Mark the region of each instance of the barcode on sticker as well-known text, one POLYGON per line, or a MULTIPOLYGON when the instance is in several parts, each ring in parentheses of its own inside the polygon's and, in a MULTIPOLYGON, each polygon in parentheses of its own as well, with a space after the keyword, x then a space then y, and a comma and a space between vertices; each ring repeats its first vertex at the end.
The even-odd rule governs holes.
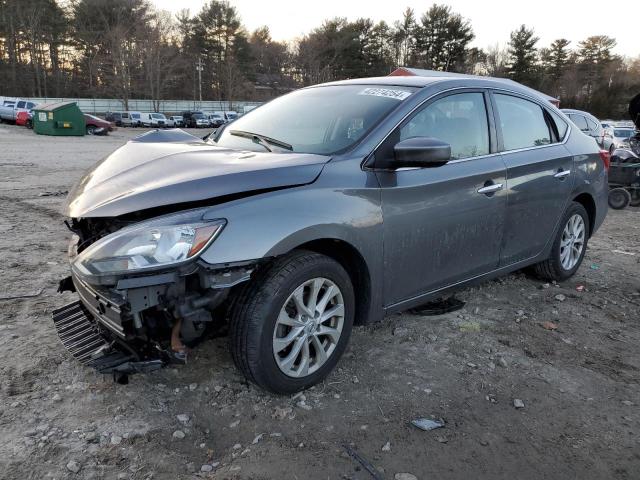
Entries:
POLYGON ((369 95, 382 97, 391 98, 399 100, 403 100, 412 94, 411 93, 403 90, 399 90, 383 88, 367 88, 358 93, 361 95, 369 95))

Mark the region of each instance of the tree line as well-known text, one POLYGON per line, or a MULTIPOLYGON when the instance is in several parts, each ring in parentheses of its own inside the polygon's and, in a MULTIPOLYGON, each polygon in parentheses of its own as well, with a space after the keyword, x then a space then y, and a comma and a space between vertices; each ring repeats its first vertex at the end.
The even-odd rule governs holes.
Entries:
POLYGON ((245 100, 265 100, 301 86, 347 78, 386 75, 398 66, 403 66, 510 78, 560 98, 562 106, 587 110, 602 117, 624 118, 628 100, 640 90, 640 57, 629 59, 614 54, 615 39, 602 35, 593 35, 574 45, 564 37, 542 47, 534 30, 524 25, 517 27, 505 41, 483 49, 470 46, 475 37, 471 22, 447 6, 435 4, 421 15, 408 8, 392 23, 362 18, 352 21, 342 18, 329 19, 302 37, 288 42, 274 41, 267 26, 248 32, 237 11, 227 0, 211 0, 198 12, 181 11, 174 15, 156 9, 146 0, 0 0, 0 96, 119 98, 126 104, 130 98, 163 99, 245 100))

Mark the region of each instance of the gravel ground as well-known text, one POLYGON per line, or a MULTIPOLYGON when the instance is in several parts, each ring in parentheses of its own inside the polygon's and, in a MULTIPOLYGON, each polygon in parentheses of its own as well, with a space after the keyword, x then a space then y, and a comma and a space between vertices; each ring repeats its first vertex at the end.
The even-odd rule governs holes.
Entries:
POLYGON ((562 284, 547 285, 520 272, 458 293, 467 304, 464 310, 431 318, 405 314, 389 317, 379 324, 355 328, 350 347, 336 370, 325 383, 295 397, 271 396, 246 383, 233 366, 224 338, 211 339, 198 348, 190 365, 132 377, 129 385, 121 386, 75 363, 59 344, 50 316, 51 310, 75 299, 72 293, 56 294, 57 280, 69 274, 65 260, 68 235, 59 212, 66 192, 85 169, 141 130, 121 129, 107 137, 49 138, 15 126, 1 125, 0 130, 0 270, 5 286, 0 292, 0 479, 181 479, 185 478, 308 479, 429 479, 640 479, 640 276, 640 209, 610 211, 605 224, 590 242, 585 261, 575 277, 562 284), (423 432, 409 422, 419 417, 444 421, 444 428, 423 432), (376 477, 346 452, 354 451, 377 469, 376 477))

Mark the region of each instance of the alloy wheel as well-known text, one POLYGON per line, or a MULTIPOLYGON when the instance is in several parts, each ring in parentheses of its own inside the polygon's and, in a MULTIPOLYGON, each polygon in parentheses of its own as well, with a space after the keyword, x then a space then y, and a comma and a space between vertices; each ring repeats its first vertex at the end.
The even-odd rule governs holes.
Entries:
POLYGON ((575 214, 570 217, 565 226, 560 243, 560 260, 564 270, 571 270, 579 262, 585 243, 585 225, 583 217, 579 214, 575 214))
POLYGON ((304 377, 312 374, 324 365, 334 352, 342 334, 345 312, 344 299, 339 287, 332 281, 323 277, 318 277, 306 281, 297 287, 287 299, 281 309, 273 332, 273 354, 279 369, 289 377, 304 377))

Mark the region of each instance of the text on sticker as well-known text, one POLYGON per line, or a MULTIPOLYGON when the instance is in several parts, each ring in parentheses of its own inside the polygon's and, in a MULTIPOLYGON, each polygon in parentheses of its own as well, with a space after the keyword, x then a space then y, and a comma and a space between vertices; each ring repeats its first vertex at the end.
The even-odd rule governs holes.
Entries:
POLYGON ((399 90, 390 89, 382 88, 367 88, 358 93, 361 95, 371 95, 375 96, 391 98, 399 100, 403 100, 412 94, 410 92, 399 90))

